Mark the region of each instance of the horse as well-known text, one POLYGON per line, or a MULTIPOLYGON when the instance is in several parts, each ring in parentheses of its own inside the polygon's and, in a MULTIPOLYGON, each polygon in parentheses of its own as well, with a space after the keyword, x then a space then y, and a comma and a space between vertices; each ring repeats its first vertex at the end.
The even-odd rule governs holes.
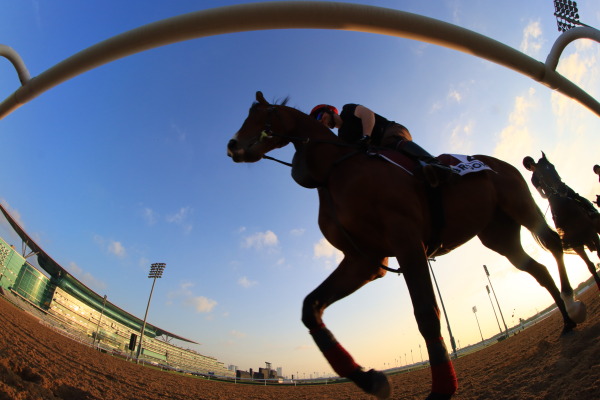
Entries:
POLYGON ((542 157, 539 159, 534 173, 537 177, 542 188, 548 199, 554 223, 563 244, 563 251, 568 252, 574 252, 581 257, 591 273, 600 291, 600 277, 594 265, 585 252, 585 246, 600 257, 600 242, 598 234, 600 233, 600 215, 591 204, 582 204, 588 200, 582 198, 578 195, 564 183, 554 166, 542 151, 542 157))
POLYGON ((439 187, 445 218, 444 228, 436 229, 434 210, 428 206, 427 185, 419 177, 338 138, 331 130, 301 111, 283 104, 270 104, 258 91, 244 123, 227 144, 227 155, 236 163, 261 161, 271 151, 292 143, 295 149, 292 165, 292 177, 303 186, 316 187, 319 199, 318 225, 325 238, 345 255, 339 265, 319 286, 306 296, 303 302, 301 319, 321 352, 338 375, 349 379, 364 391, 381 399, 389 398, 391 389, 385 373, 374 370, 365 371, 343 347, 323 322, 323 313, 327 307, 351 294, 366 284, 385 275, 388 269, 388 257, 395 257, 406 282, 419 331, 424 339, 429 356, 432 384, 429 400, 450 399, 459 387, 456 374, 441 334, 440 314, 428 268, 428 257, 437 249, 436 256, 449 252, 477 236, 485 246, 504 256, 516 267, 531 274, 551 295, 563 318, 563 334, 571 331, 585 319, 585 305, 572 299, 563 300, 548 270, 525 253, 520 242, 520 227, 524 226, 531 231, 543 246, 551 251, 560 268, 565 268, 559 235, 549 227, 531 195, 524 179, 514 167, 498 159, 482 155, 474 156, 493 169, 463 176, 455 182, 439 187))

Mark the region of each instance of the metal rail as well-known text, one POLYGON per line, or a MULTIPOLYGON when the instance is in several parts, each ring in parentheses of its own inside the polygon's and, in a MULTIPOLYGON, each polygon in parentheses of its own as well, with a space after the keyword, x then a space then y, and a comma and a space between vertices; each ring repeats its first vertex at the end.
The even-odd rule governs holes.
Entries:
MULTIPOLYGON (((331 29, 374 33, 411 39, 430 43, 474 55, 514 70, 576 100, 600 117, 600 103, 582 89, 547 65, 495 40, 456 25, 411 13, 379 7, 335 2, 278 1, 273 2, 244 4, 198 11, 162 20, 139 27, 108 39, 81 51, 50 68, 34 78, 25 80, 19 88, 0 104, 0 120, 17 108, 53 87, 82 73, 115 60, 146 50, 182 41, 227 33, 279 29, 331 29)), ((26 70, 19 57, 12 54, 18 70, 26 70)))

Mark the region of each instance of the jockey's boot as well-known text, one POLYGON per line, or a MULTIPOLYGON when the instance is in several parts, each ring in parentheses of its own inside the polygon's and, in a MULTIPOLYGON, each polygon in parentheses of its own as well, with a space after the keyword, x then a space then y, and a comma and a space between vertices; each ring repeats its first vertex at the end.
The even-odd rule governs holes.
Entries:
POLYGON ((434 188, 449 180, 453 173, 450 167, 442 164, 438 160, 416 143, 412 141, 402 140, 396 142, 395 149, 414 159, 418 160, 422 165, 422 171, 428 184, 433 188, 434 188))

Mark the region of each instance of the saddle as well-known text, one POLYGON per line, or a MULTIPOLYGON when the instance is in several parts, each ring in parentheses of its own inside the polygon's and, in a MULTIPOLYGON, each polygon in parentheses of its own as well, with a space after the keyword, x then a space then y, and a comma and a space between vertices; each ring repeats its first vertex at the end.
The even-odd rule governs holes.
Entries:
MULTIPOLYGON (((442 198, 442 191, 440 186, 433 188, 425 184, 428 205, 432 218, 432 234, 429 240, 426 244, 428 257, 432 257, 446 253, 441 238, 441 232, 445 225, 445 216, 442 198)), ((452 154, 441 154, 435 158, 442 164, 450 168, 453 174, 460 176, 470 173, 486 170, 493 170, 481 161, 471 156, 452 154)), ((368 154, 372 156, 376 156, 401 168, 410 174, 419 177, 419 179, 424 180, 421 163, 398 151, 384 148, 374 150, 370 150, 368 154)))

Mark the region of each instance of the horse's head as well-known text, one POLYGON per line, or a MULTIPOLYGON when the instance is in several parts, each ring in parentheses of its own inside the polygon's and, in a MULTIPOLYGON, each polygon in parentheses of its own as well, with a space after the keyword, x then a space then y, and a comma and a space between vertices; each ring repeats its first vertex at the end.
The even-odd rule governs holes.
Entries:
POLYGON ((274 149, 287 145, 291 141, 285 137, 289 132, 289 128, 285 128, 284 117, 281 112, 282 105, 273 105, 268 103, 260 91, 256 93, 256 100, 251 107, 248 116, 241 127, 228 143, 227 148, 227 155, 232 158, 234 162, 255 162, 260 160, 265 154, 274 149))
POLYGON ((542 157, 538 161, 536 166, 535 173, 546 188, 549 192, 561 195, 566 194, 567 190, 567 185, 563 182, 561 178, 557 172, 553 164, 548 160, 542 151, 542 157))

